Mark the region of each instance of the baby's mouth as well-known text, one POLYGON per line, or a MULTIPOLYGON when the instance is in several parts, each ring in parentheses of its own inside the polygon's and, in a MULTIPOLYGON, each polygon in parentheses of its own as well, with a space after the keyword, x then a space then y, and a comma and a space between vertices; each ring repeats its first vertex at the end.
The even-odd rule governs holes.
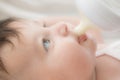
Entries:
POLYGON ((86 34, 81 34, 83 35, 78 36, 78 41, 80 44, 85 42, 88 38, 86 34))

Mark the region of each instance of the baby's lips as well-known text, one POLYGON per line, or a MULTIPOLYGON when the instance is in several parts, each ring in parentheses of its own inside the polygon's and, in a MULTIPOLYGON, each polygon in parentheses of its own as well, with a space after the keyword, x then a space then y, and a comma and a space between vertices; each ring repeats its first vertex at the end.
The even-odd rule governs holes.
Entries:
POLYGON ((83 35, 79 36, 78 41, 79 39, 79 43, 81 43, 87 40, 87 38, 88 38, 86 34, 81 34, 83 35))

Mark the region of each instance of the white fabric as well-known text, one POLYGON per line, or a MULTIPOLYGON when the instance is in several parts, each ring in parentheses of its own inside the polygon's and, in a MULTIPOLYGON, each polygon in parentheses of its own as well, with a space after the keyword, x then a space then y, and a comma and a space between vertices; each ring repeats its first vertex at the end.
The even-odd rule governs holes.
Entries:
MULTIPOLYGON (((100 26, 103 30, 114 31, 119 32, 115 34, 120 34, 120 0, 76 0, 76 2, 78 6, 78 7, 80 10, 81 11, 92 21, 96 24, 98 25, 96 26, 100 26)), ((111 33, 110 35, 112 35, 111 33)))
MULTIPOLYGON (((29 5, 30 6, 30 3, 28 3, 26 4, 25 1, 26 0, 22 1, 24 0, 16 0, 18 1, 11 0, 8 1, 4 0, 0 0, 0 19, 3 19, 9 17, 18 17, 22 18, 35 19, 44 17, 45 15, 39 13, 33 12, 32 9, 31 11, 29 5), (29 8, 30 9, 24 9, 23 6, 23 4, 25 8, 26 5, 26 7, 27 8, 29 7, 29 8), (14 3, 12 2, 14 1, 14 3), (16 3, 18 4, 15 4, 16 3)), ((31 3, 31 7, 33 6, 31 3)), ((28 1, 31 2, 31 0, 28 1)))
POLYGON ((15 16, 19 17, 28 18, 34 19, 39 18, 46 16, 79 16, 79 14, 76 7, 75 2, 74 0, 0 0, 0 20, 3 19, 5 19, 7 17, 17 17, 15 16))
POLYGON ((120 60, 120 40, 116 42, 111 44, 112 45, 107 45, 109 46, 105 48, 96 52, 96 57, 98 57, 98 56, 106 54, 115 58, 119 60, 120 60))

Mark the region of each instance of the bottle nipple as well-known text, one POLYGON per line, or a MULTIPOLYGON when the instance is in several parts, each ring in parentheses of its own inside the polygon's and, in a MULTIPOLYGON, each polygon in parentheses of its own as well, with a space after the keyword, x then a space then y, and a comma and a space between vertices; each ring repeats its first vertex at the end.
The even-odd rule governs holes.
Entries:
POLYGON ((82 21, 81 22, 76 28, 75 26, 74 33, 79 36, 83 34, 88 30, 91 28, 93 28, 93 25, 87 21, 84 20, 82 21))

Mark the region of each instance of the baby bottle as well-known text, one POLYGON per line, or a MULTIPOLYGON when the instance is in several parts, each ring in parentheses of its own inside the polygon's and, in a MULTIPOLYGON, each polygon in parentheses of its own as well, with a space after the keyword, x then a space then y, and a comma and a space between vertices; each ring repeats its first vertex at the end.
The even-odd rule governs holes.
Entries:
POLYGON ((86 30, 92 26, 92 27, 96 26, 101 28, 102 30, 103 38, 110 39, 115 39, 120 38, 120 0, 76 0, 76 2, 77 6, 80 11, 80 13, 85 14, 83 15, 85 16, 81 15, 82 19, 81 17, 81 24, 78 26, 82 27, 80 26, 87 26, 82 29, 81 30, 81 31, 78 28, 79 32, 81 32, 83 32, 79 34, 81 34, 86 30))

